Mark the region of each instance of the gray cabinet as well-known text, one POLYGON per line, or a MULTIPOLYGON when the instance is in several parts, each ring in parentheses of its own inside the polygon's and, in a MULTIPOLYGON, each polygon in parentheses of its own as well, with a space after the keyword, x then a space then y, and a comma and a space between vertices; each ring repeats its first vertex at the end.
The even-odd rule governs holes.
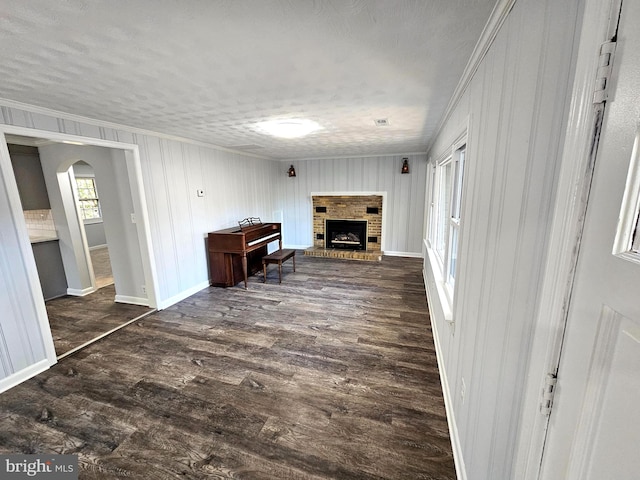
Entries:
POLYGON ((45 301, 57 297, 67 294, 67 287, 68 287, 58 240, 53 240, 35 243, 31 243, 42 289, 45 301))
POLYGON ((9 151, 21 201, 23 210, 36 210, 51 209, 46 186, 38 150, 36 147, 8 144, 9 151))

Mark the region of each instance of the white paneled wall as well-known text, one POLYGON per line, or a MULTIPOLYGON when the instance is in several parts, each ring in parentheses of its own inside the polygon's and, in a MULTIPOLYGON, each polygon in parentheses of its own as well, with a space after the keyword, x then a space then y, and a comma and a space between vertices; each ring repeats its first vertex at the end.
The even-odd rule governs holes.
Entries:
POLYGON ((448 410, 457 431, 452 432, 462 479, 512 479, 515 438, 518 432, 531 335, 542 276, 559 161, 570 97, 575 30, 580 17, 577 0, 558 2, 551 0, 519 0, 515 4, 464 93, 444 124, 428 156, 436 159, 469 124, 469 133, 463 193, 462 234, 452 324, 444 320, 435 285, 438 277, 425 258, 425 276, 448 398, 448 410))
POLYGON ((137 136, 143 167, 143 174, 153 236, 153 246, 158 269, 161 298, 168 299, 208 282, 205 241, 207 232, 235 225, 237 221, 249 216, 259 216, 265 221, 270 220, 274 204, 272 185, 276 182, 277 162, 263 160, 189 144, 148 136, 137 136), (196 192, 199 188, 205 191, 204 197, 197 197, 196 192), (150 165, 145 165, 145 159, 153 159, 150 165))
POLYGON ((7 148, 5 145, 0 147, 3 152, 0 164, 0 392, 21 381, 48 368, 55 357, 51 335, 46 338, 42 336, 42 329, 48 327, 41 322, 46 316, 41 288, 37 276, 33 274, 36 269, 24 217, 21 209, 11 208, 20 201, 7 148), (32 290, 38 295, 40 300, 29 294, 32 290), (6 184, 11 188, 3 188, 6 184))
POLYGON ((311 194, 319 192, 340 192, 344 193, 371 192, 386 192, 386 203, 383 207, 385 220, 383 227, 383 250, 389 254, 412 255, 419 256, 422 251, 426 165, 426 155, 408 155, 410 167, 410 174, 400 174, 403 155, 390 156, 307 160, 282 163, 278 171, 279 187, 282 193, 279 208, 284 211, 283 230, 283 240, 286 245, 301 248, 313 245, 312 232, 312 209, 311 194), (294 164, 297 176, 289 179, 286 174, 289 164, 294 164))
MULTIPOLYGON (((275 194, 281 171, 280 163, 152 135, 142 131, 110 128, 87 121, 74 121, 34 109, 29 111, 15 108, 0 107, 0 124, 35 130, 33 136, 42 135, 38 131, 62 133, 138 145, 145 194, 148 209, 152 246, 159 291, 158 304, 162 307, 178 301, 208 285, 209 279, 205 238, 209 231, 234 225, 246 216, 258 216, 268 222, 276 208, 275 194), (196 192, 199 188, 205 191, 204 197, 198 197, 196 192)), ((6 307, 0 317, 0 332, 14 332, 13 325, 25 316, 18 299, 29 297, 33 290, 28 287, 27 279, 20 281, 19 270, 24 269, 22 256, 12 252, 11 259, 21 259, 18 265, 0 263, 3 278, 12 279, 13 290, 1 289, 0 304, 6 307), (14 289, 17 297, 9 296, 14 289)), ((5 351, 4 345, 11 344, 20 352, 44 351, 40 330, 34 324, 22 324, 26 331, 18 332, 5 342, 0 342, 0 380, 12 373, 41 359, 43 353, 20 360, 13 351, 5 351), (32 340, 39 344, 31 346, 32 340)), ((5 235, 15 235, 12 223, 2 223, 9 231, 3 233, 3 251, 8 252, 9 243, 5 243, 5 235)), ((7 195, 0 195, 0 207, 9 211, 9 201, 7 195)), ((26 235, 22 240, 26 243, 25 253, 30 248, 26 235)), ((10 248, 19 249, 18 244, 10 248)))

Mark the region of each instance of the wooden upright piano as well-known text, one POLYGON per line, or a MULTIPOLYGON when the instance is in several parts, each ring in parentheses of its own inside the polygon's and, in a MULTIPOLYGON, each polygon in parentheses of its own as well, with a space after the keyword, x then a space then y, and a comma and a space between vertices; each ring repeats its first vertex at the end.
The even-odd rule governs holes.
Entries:
POLYGON ((246 288, 248 276, 253 274, 262 269, 262 257, 267 255, 267 245, 275 240, 279 241, 279 249, 282 249, 281 228, 281 223, 258 223, 219 230, 208 234, 208 248, 211 279, 211 285, 225 287, 234 286, 243 280, 246 288))

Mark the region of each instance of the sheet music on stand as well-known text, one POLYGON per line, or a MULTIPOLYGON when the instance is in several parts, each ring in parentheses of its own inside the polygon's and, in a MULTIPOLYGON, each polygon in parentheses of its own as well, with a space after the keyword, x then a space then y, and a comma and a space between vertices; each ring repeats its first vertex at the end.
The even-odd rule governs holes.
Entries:
POLYGON ((245 228, 262 224, 261 219, 258 217, 248 217, 238 222, 239 226, 240 226, 241 230, 245 228))

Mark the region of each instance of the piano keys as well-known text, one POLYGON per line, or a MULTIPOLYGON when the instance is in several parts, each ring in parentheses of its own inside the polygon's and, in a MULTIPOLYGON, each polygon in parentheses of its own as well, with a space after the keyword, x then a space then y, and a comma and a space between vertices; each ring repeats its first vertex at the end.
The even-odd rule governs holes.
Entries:
POLYGON ((212 286, 228 287, 233 286, 244 280, 245 289, 247 289, 248 276, 253 274, 262 269, 262 257, 267 255, 267 245, 275 241, 279 241, 279 249, 282 249, 281 228, 281 223, 260 223, 237 227, 233 227, 208 233, 208 244, 209 262, 212 286))

